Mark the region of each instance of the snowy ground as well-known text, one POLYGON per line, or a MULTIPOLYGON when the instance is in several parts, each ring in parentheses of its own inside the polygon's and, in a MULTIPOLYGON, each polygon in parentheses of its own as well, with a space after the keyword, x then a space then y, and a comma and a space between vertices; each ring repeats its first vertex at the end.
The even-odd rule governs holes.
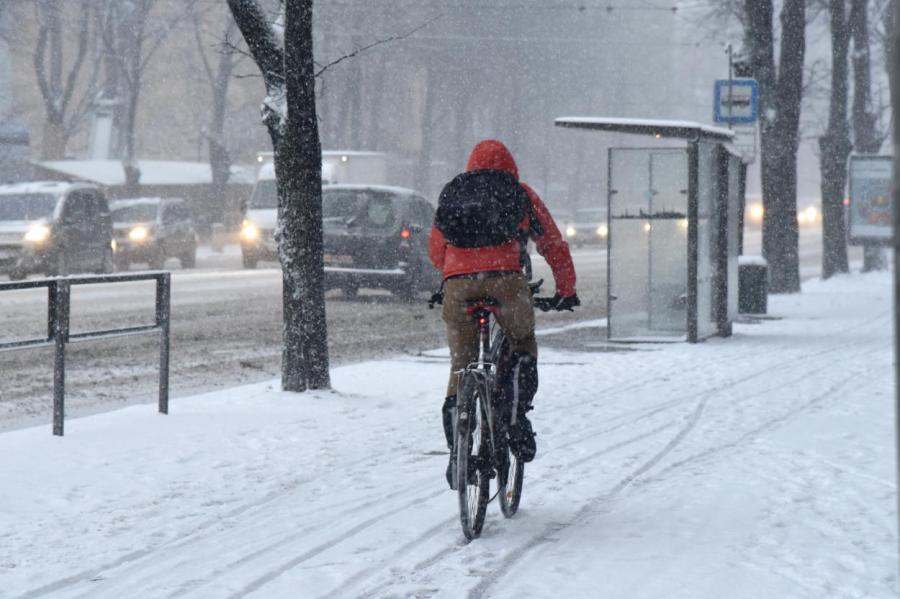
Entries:
POLYGON ((175 401, 170 416, 157 415, 150 404, 68 421, 66 438, 52 438, 48 426, 0 433, 0 597, 479 597, 748 598, 897 597, 898 550, 893 415, 891 276, 882 273, 806 283, 802 295, 771 298, 770 313, 781 318, 737 326, 734 338, 698 344, 640 345, 616 351, 600 341, 597 325, 542 335, 541 382, 534 419, 539 435, 539 458, 528 467, 521 511, 508 521, 492 503, 482 538, 465 545, 457 521, 455 495, 444 488, 445 458, 438 412, 447 369, 443 350, 341 367, 333 371, 334 392, 294 396, 278 392, 275 381, 175 401), (564 350, 569 339, 579 339, 580 351, 564 350))

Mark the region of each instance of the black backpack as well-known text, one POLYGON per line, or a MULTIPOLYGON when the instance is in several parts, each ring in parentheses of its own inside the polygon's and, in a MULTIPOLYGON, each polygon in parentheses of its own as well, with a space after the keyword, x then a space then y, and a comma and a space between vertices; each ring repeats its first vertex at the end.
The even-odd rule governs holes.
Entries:
POLYGON ((520 237, 519 226, 526 214, 531 214, 531 201, 526 191, 512 174, 504 171, 484 169, 462 173, 447 184, 441 192, 435 217, 435 224, 449 243, 457 247, 468 248, 500 245, 520 237))

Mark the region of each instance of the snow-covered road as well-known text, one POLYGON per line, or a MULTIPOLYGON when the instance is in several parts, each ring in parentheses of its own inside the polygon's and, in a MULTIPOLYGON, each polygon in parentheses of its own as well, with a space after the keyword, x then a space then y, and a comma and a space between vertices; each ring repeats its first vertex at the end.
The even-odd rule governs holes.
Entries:
POLYGON ((333 393, 294 395, 279 393, 275 381, 179 400, 168 417, 157 416, 151 404, 69 421, 65 438, 52 438, 46 427, 0 433, 0 597, 510 597, 749 598, 770 597, 896 597, 898 550, 893 415, 891 280, 887 273, 807 283, 801 295, 771 298, 772 320, 737 325, 735 337, 698 344, 607 346, 594 328, 569 329, 542 336, 541 385, 534 414, 539 458, 527 468, 521 512, 509 521, 491 504, 483 537, 465 545, 458 526, 455 497, 442 480, 446 460, 438 414, 446 372, 445 349, 336 368, 333 393), (564 350, 576 339, 583 351, 564 350))

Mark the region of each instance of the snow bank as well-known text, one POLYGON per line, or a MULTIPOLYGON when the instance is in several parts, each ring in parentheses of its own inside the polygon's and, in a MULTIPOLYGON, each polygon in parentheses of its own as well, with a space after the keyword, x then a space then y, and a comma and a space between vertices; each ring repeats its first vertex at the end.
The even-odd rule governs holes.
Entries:
POLYGON ((464 545, 456 517, 456 499, 442 481, 446 456, 438 415, 448 365, 442 351, 344 367, 333 371, 334 392, 293 395, 279 392, 274 381, 173 401, 171 416, 159 416, 151 404, 69 421, 66 438, 53 438, 48 426, 0 434, 0 597, 550 597, 896 597, 898 592, 891 330, 891 281, 888 274, 846 276, 806 285, 803 294, 770 298, 770 313, 782 319, 735 326, 736 336, 696 345, 648 345, 593 353, 551 350, 575 330, 564 326, 541 337, 541 388, 533 418, 538 434, 539 458, 527 468, 522 510, 508 521, 492 503, 482 539, 464 545))

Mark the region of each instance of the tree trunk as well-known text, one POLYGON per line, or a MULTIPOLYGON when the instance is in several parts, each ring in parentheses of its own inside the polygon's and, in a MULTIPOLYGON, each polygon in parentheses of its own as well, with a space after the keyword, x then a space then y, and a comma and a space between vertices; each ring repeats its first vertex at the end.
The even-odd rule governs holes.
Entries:
POLYGON ((750 52, 750 68, 760 87, 762 188, 765 213, 763 225, 763 254, 769 264, 769 291, 773 293, 787 293, 800 291, 798 242, 799 235, 796 211, 796 191, 797 185, 796 158, 799 139, 798 133, 802 94, 802 81, 805 50, 805 4, 803 0, 785 0, 781 13, 781 48, 777 77, 775 68, 772 0, 744 0, 747 23, 746 38, 750 52))
POLYGON ((55 119, 47 118, 44 123, 42 136, 41 151, 41 160, 60 160, 65 159, 66 140, 65 125, 55 119))
MULTIPOLYGON (((287 108, 287 125, 276 165, 279 180, 283 180, 282 188, 284 195, 279 204, 280 255, 283 273, 283 292, 286 321, 284 356, 291 371, 290 386, 323 389, 330 387, 324 288, 321 176, 321 151, 316 110, 312 25, 314 0, 285 0, 285 48, 284 55, 287 108)), ((294 390, 285 384, 285 390, 294 390)))
POLYGON ((435 117, 435 109, 437 97, 437 79, 433 74, 434 67, 425 65, 421 70, 424 75, 424 91, 425 95, 422 119, 421 134, 421 147, 419 153, 419 158, 415 176, 415 185, 418 190, 425 192, 431 189, 431 174, 433 158, 434 136, 433 128, 435 117))
MULTIPOLYGON (((212 222, 224 222, 225 207, 224 202, 226 187, 230 178, 231 158, 225 139, 225 119, 228 106, 228 96, 229 86, 235 62, 234 55, 230 48, 223 48, 220 58, 215 78, 212 82, 213 108, 208 137, 209 157, 212 181, 210 193, 205 206, 205 224, 208 231, 212 222)), ((227 41, 232 30, 230 25, 226 30, 224 37, 227 41)))
MULTIPOLYGON (((878 118, 871 106, 870 46, 868 28, 868 0, 851 0, 850 29, 853 40, 853 60, 854 90, 852 112, 852 119, 856 151, 863 153, 878 153, 884 140, 877 130, 878 118)), ((883 250, 880 246, 866 245, 863 254, 863 272, 887 269, 887 263, 883 250)))
POLYGON ((827 279, 835 274, 848 272, 848 265, 843 201, 847 175, 847 159, 852 149, 847 118, 848 76, 848 57, 850 33, 846 16, 845 0, 830 0, 831 39, 832 53, 831 95, 828 128, 819 141, 821 153, 820 163, 823 219, 823 236, 822 277, 827 279))

